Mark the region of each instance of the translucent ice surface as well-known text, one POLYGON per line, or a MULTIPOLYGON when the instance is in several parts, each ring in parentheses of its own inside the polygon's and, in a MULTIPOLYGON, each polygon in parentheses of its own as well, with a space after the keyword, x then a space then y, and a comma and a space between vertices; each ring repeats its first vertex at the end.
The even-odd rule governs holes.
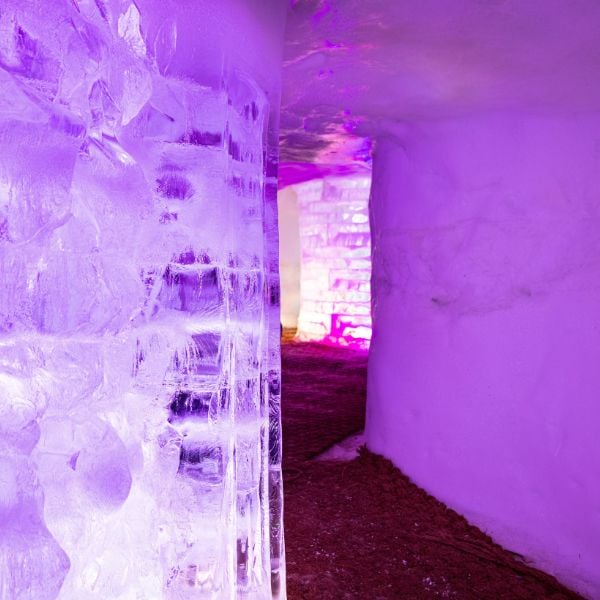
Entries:
POLYGON ((332 344, 364 349, 368 349, 372 333, 371 310, 371 237, 369 221, 369 196, 371 181, 370 175, 354 175, 345 177, 332 177, 317 179, 292 186, 297 195, 301 249, 300 306, 297 337, 302 340, 324 341, 332 344))
POLYGON ((276 198, 278 76, 269 61, 277 64, 285 3, 276 1, 41 0, 5 0, 0 7, 0 600, 94 600, 265 599, 285 597, 279 409, 279 339, 276 198))

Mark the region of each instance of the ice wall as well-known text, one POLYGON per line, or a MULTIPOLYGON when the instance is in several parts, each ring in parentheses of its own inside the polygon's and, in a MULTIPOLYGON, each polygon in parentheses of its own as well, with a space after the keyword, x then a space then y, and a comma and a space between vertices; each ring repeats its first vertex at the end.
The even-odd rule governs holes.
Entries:
POLYGON ((325 341, 334 344, 367 349, 371 338, 371 298, 370 294, 371 264, 371 246, 368 209, 369 204, 370 176, 355 176, 318 179, 293 186, 298 197, 301 252, 301 302, 297 337, 301 340, 325 341))
POLYGON ((0 600, 114 600, 284 598, 279 415, 279 334, 276 191, 279 62, 285 3, 274 0, 139 0, 3 1, 0 10, 0 600))
POLYGON ((300 237, 299 210, 296 192, 291 185, 278 192, 279 251, 280 260, 281 314, 281 320, 283 327, 297 329, 300 306, 300 237))
POLYGON ((407 475, 485 530, 506 547, 526 555, 570 585, 594 598, 600 598, 600 460, 598 395, 600 388, 600 245, 600 116, 486 115, 398 126, 379 140, 374 161, 371 223, 373 239, 374 328, 369 367, 367 434, 369 448, 392 458, 407 475))

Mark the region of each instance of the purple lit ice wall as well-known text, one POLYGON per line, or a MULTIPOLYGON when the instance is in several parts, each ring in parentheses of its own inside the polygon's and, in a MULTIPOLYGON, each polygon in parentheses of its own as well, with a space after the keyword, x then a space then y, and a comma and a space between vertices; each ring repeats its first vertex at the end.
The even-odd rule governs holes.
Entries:
POLYGON ((285 598, 283 554, 279 416, 279 326, 277 260, 276 185, 279 64, 285 2, 265 0, 94 0, 3 0, 0 10, 0 592, 2 600, 256 599, 285 598))
POLYGON ((356 175, 347 177, 334 177, 314 180, 293 186, 297 194, 298 202, 301 252, 300 311, 298 321, 297 339, 323 341, 333 344, 367 349, 371 338, 371 251, 369 217, 370 176, 356 175))
POLYGON ((524 555, 591 598, 600 598, 600 445, 597 440, 600 429, 600 196, 599 159, 600 115, 536 116, 511 113, 492 113, 397 126, 379 140, 374 160, 372 199, 374 327, 370 356, 366 435, 369 447, 392 458, 411 478, 488 532, 506 547, 524 555))

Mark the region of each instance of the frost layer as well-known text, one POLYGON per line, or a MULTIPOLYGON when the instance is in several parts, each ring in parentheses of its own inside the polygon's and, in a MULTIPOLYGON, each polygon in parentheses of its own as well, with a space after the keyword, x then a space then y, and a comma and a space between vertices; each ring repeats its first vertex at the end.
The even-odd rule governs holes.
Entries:
POLYGON ((77 0, 4 2, 0 12, 0 561, 0 600, 142 600, 197 598, 284 598, 282 561, 277 252, 274 173, 277 165, 271 147, 274 119, 265 90, 221 53, 217 76, 190 77, 189 61, 207 57, 181 45, 199 8, 168 12, 169 3, 77 0))

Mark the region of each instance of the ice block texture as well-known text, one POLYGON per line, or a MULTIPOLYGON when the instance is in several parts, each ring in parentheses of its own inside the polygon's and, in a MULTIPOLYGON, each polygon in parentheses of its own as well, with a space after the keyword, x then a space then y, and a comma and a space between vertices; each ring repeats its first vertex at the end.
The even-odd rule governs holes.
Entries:
POLYGON ((298 338, 304 340, 314 340, 367 349, 371 336, 371 297, 370 293, 371 259, 369 208, 370 176, 352 176, 348 177, 319 179, 293 186, 298 198, 301 253, 301 303, 298 321, 298 338))
POLYGON ((113 600, 284 598, 279 409, 279 340, 276 201, 277 77, 271 77, 265 46, 281 43, 282 2, 178 2, 102 0, 4 1, 0 9, 0 600, 113 600), (243 32, 244 56, 235 53, 243 32))

